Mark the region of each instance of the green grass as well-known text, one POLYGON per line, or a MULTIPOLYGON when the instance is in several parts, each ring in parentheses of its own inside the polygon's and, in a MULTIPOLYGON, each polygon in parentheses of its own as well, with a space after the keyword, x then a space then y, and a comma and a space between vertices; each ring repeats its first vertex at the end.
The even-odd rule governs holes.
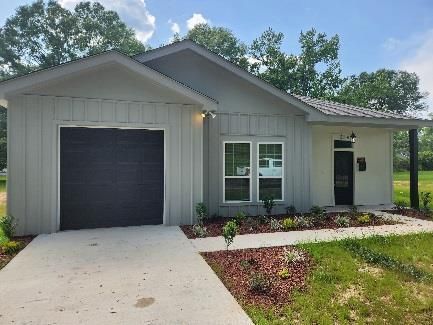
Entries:
MULTIPOLYGON (((293 301, 278 313, 272 310, 266 310, 253 306, 243 306, 247 312, 256 324, 289 324, 293 323, 310 324, 363 324, 367 323, 378 324, 388 323, 393 324, 403 323, 412 324, 429 324, 433 318, 433 282, 427 278, 420 279, 407 272, 401 271, 397 268, 387 267, 386 263, 368 264, 366 259, 348 250, 347 241, 325 243, 307 244, 299 245, 313 256, 315 265, 313 270, 308 279, 308 286, 306 290, 294 294, 293 301)), ((433 240, 433 234, 419 234, 415 235, 370 238, 354 241, 359 245, 377 253, 376 255, 386 255, 389 259, 398 261, 407 266, 412 266, 429 274, 433 271, 433 251, 431 247, 433 240)))
MULTIPOLYGON (((394 201, 405 201, 409 206, 410 198, 410 191, 409 176, 409 172, 394 172, 394 201)), ((431 192, 433 195, 433 171, 419 171, 419 192, 431 192)), ((430 204, 431 208, 433 208, 433 204, 430 204)))

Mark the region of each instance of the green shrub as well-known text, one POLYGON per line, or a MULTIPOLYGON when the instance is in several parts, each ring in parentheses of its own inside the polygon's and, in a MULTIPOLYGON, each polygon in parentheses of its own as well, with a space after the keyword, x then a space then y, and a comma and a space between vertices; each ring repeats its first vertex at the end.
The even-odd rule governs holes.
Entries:
POLYGON ((361 215, 357 218, 357 221, 362 224, 367 224, 371 222, 371 219, 369 214, 363 214, 361 215))
POLYGON ((286 218, 282 220, 282 225, 281 225, 284 230, 288 230, 293 229, 298 227, 298 225, 297 221, 293 218, 286 218))
POLYGON ((282 257, 285 263, 288 264, 295 262, 303 261, 304 260, 304 256, 297 250, 292 250, 285 248, 284 249, 283 255, 282 257))
POLYGON ((318 206, 313 206, 310 210, 310 214, 313 222, 316 223, 321 223, 325 220, 327 216, 324 209, 318 206))
POLYGON ((289 214, 295 214, 297 211, 294 205, 289 205, 291 206, 288 206, 284 209, 286 209, 286 213, 289 214))
POLYGON ((419 153, 419 164, 421 169, 424 170, 433 170, 433 151, 423 151, 419 153))
POLYGON ((278 276, 282 279, 286 279, 288 278, 290 274, 287 268, 285 268, 281 269, 278 273, 278 276))
POLYGON ((407 208, 407 202, 406 202, 403 200, 399 200, 394 202, 394 209, 401 212, 402 211, 407 208))
POLYGON ((2 252, 7 255, 12 255, 18 253, 22 248, 22 243, 15 241, 9 241, 5 243, 3 243, 0 247, 2 252))
POLYGON ((312 206, 310 210, 310 213, 313 214, 317 215, 324 214, 325 212, 325 211, 322 207, 316 206, 312 206))
POLYGON ((335 222, 338 227, 349 227, 350 223, 350 218, 346 216, 342 215, 338 215, 335 219, 335 222))
POLYGON ((242 211, 239 211, 235 214, 234 219, 234 220, 238 226, 242 226, 241 225, 246 218, 246 214, 242 211))
POLYGON ((258 228, 259 224, 259 221, 257 217, 249 217, 245 219, 245 224, 250 230, 254 230, 258 228))
POLYGON ((249 281, 249 285, 250 289, 251 290, 255 292, 262 293, 268 292, 270 289, 271 282, 270 281, 264 274, 260 273, 253 273, 250 277, 249 281))
POLYGON ((259 224, 263 224, 261 225, 268 223, 269 219, 268 217, 263 215, 259 215, 258 218, 258 220, 259 224))
POLYGON ((240 261, 240 265, 244 270, 248 270, 249 269, 253 266, 257 264, 257 262, 254 258, 250 258, 248 259, 242 260, 240 261))
POLYGON ((271 218, 269 223, 270 227, 271 230, 276 231, 280 230, 282 226, 280 221, 274 218, 271 218))
POLYGON ((13 216, 7 215, 0 218, 0 228, 5 236, 9 239, 13 238, 15 234, 16 228, 16 224, 15 219, 13 216))
POLYGON ((429 192, 421 192, 421 199, 422 207, 424 211, 429 211, 430 209, 430 207, 429 206, 432 201, 431 193, 429 192))
POLYGON ((193 224, 192 230, 195 236, 200 237, 198 238, 203 238, 207 236, 207 228, 205 227, 201 224, 195 224, 194 226, 193 224))
POLYGON ((297 220, 298 226, 298 227, 303 228, 310 228, 314 226, 314 223, 311 217, 307 217, 307 216, 302 215, 300 216, 295 217, 296 222, 297 220))
POLYGON ((275 202, 273 197, 269 196, 267 197, 265 197, 262 201, 267 214, 269 215, 271 214, 273 209, 275 205, 275 202))
POLYGON ((235 237, 238 231, 238 226, 235 221, 228 221, 224 226, 222 230, 222 235, 224 238, 226 245, 226 246, 227 251, 229 247, 233 242, 235 237))
POLYGON ((203 225, 205 218, 206 220, 207 214, 207 208, 205 204, 201 202, 202 203, 197 203, 195 208, 197 216, 197 221, 199 225, 203 225))

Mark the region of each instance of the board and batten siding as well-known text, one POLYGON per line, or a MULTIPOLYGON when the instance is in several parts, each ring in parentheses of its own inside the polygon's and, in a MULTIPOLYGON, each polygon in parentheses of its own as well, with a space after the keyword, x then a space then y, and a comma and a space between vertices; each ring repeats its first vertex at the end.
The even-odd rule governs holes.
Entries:
POLYGON ((203 200, 203 182, 202 147, 203 122, 200 113, 202 108, 192 104, 169 104, 132 101, 79 98, 32 95, 20 95, 9 99, 8 118, 8 213, 18 219, 18 234, 29 234, 50 233, 58 231, 60 222, 59 209, 59 127, 64 126, 74 126, 165 129, 165 190, 164 225, 190 224, 193 220, 194 205, 203 200))
POLYGON ((262 202, 258 202, 257 183, 257 142, 284 142, 284 197, 282 202, 277 202, 274 212, 284 214, 286 206, 293 205, 300 211, 307 211, 310 207, 311 133, 311 128, 305 121, 305 116, 277 114, 237 113, 230 113, 220 112, 215 119, 207 119, 204 126, 204 194, 205 202, 209 208, 209 213, 221 216, 232 216, 238 211, 243 211, 248 214, 255 215, 264 213, 262 202), (252 202, 232 203, 223 203, 223 188, 223 145, 224 141, 252 141, 252 161, 252 202))

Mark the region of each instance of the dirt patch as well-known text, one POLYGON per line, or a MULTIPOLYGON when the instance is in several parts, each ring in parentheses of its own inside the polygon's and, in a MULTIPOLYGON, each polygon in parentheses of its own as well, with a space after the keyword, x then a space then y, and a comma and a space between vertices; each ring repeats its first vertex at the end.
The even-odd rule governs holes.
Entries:
MULTIPOLYGON (((364 214, 362 213, 352 215, 348 213, 326 213, 324 218, 319 222, 315 222, 309 226, 300 226, 289 229, 291 230, 275 229, 271 228, 269 220, 272 218, 281 221, 286 218, 301 218, 308 219, 310 214, 276 215, 263 218, 256 216, 248 216, 239 228, 238 234, 242 235, 245 234, 271 233, 275 232, 292 231, 304 230, 333 229, 341 228, 336 222, 337 216, 342 216, 349 217, 349 223, 348 227, 361 227, 372 226, 391 225, 398 224, 398 222, 382 218, 373 214, 368 214, 370 218, 370 221, 366 223, 360 223, 357 218, 359 216, 364 214)), ((204 221, 204 225, 207 231, 207 237, 221 236, 222 232, 222 228, 227 221, 232 220, 231 218, 225 218, 219 217, 204 221)), ((182 225, 181 229, 189 239, 193 239, 197 238, 192 229, 192 225, 182 225)))
MULTIPOLYGON (((0 250, 0 270, 8 264, 19 252, 16 253, 12 255, 5 254, 0 250)), ((24 249, 29 243, 33 240, 34 236, 24 236, 20 237, 14 237, 13 240, 21 243, 21 248, 20 250, 24 249)))
POLYGON ((338 294, 338 302, 340 305, 344 305, 348 303, 350 299, 355 299, 361 301, 363 301, 364 294, 363 292, 363 288, 359 286, 353 285, 350 286, 344 290, 340 291, 338 294))
POLYGON ((401 215, 413 218, 430 221, 433 221, 433 213, 431 212, 426 212, 407 208, 409 209, 402 209, 384 210, 382 211, 388 213, 392 214, 401 215))
POLYGON ((362 273, 367 273, 372 276, 376 278, 378 278, 382 276, 384 272, 383 269, 371 266, 367 264, 366 264, 357 270, 362 273))
POLYGON ((138 299, 135 305, 134 306, 138 308, 143 308, 147 307, 151 305, 155 302, 155 299, 152 297, 148 297, 150 298, 142 298, 138 299))
POLYGON ((305 252, 291 246, 285 247, 276 247, 214 252, 201 254, 210 266, 211 266, 234 297, 243 304, 259 306, 278 309, 290 302, 292 294, 295 290, 303 290, 306 286, 306 278, 312 266, 312 261, 309 255, 305 252), (253 288, 252 283, 253 279, 259 276, 262 278, 266 284, 264 290, 259 290, 253 288), (288 262, 283 258, 287 252, 293 253, 299 257, 295 261, 288 262), (283 278, 277 273, 286 268, 285 277, 283 278))

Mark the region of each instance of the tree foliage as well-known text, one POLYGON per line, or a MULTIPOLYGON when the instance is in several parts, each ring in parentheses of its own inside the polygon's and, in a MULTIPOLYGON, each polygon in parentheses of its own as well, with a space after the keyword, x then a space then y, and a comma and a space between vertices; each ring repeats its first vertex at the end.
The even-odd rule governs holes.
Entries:
POLYGON ((0 65, 3 77, 23 74, 38 69, 54 66, 74 59, 112 49, 116 49, 129 54, 137 53, 145 50, 144 45, 136 39, 134 31, 123 23, 116 12, 107 10, 99 3, 82 2, 78 4, 72 12, 62 7, 55 1, 51 0, 46 3, 42 0, 38 0, 33 3, 19 7, 14 15, 6 20, 5 24, 0 30, 0 65))
POLYGON ((358 75, 350 76, 344 84, 338 96, 337 100, 341 102, 377 110, 393 112, 401 114, 422 111, 426 109, 425 98, 428 94, 420 91, 419 86, 419 77, 414 73, 385 69, 380 69, 373 73, 363 72, 358 75))
MULTIPOLYGON (((229 29, 221 27, 212 27, 207 24, 198 24, 188 32, 185 38, 192 40, 213 52, 238 65, 244 68, 248 68, 248 62, 246 56, 247 50, 247 46, 237 38, 234 35, 229 29)), ((175 35, 175 41, 180 39, 178 35, 175 35)))

